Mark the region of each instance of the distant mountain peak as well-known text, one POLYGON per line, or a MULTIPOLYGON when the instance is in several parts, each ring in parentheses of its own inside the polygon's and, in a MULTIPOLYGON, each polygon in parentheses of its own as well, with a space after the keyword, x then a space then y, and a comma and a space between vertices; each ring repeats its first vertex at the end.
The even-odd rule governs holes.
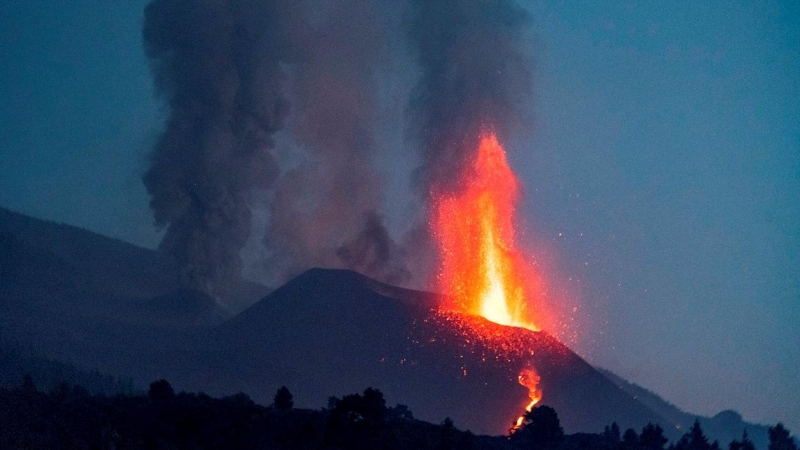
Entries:
POLYGON ((675 437, 689 429, 695 420, 699 421, 707 436, 720 442, 729 442, 735 439, 740 439, 743 430, 747 429, 749 437, 755 444, 757 448, 766 448, 768 443, 767 427, 763 425, 745 422, 741 414, 733 410, 724 410, 711 417, 706 417, 695 414, 688 413, 663 399, 655 393, 634 383, 629 382, 618 375, 606 369, 597 369, 617 386, 662 416, 667 424, 671 425, 670 429, 664 426, 666 433, 675 437))

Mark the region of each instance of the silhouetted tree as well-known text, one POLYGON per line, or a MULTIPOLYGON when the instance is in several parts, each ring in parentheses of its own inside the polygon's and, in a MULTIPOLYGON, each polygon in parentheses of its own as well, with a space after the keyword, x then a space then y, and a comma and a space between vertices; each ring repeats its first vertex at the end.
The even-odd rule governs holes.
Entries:
POLYGON ((253 407, 255 403, 247 394, 241 392, 224 398, 222 400, 230 404, 231 407, 238 409, 245 409, 253 407))
POLYGON ((798 448, 795 442, 790 435, 789 430, 784 427, 782 423, 778 423, 775 427, 770 427, 768 431, 769 435, 769 450, 797 450, 798 448))
POLYGON ((71 388, 67 382, 62 382, 52 388, 50 392, 51 399, 52 397, 56 403, 61 403, 67 400, 71 393, 71 388))
POLYGON ((293 397, 292 395, 286 386, 282 386, 282 387, 278 389, 274 397, 274 406, 276 410, 283 411, 287 411, 293 409, 293 397))
POLYGON ((170 399, 175 396, 174 390, 168 381, 161 379, 150 384, 148 395, 149 398, 154 401, 160 401, 170 399))
POLYGON ((348 448, 374 448, 380 440, 380 431, 385 424, 386 412, 385 401, 381 392, 377 389, 369 388, 364 391, 363 395, 353 394, 345 396, 341 399, 331 397, 328 402, 333 404, 325 428, 325 442, 337 446, 342 446, 348 448))
POLYGON ((746 429, 743 432, 742 441, 733 440, 729 445, 729 450, 756 450, 754 445, 751 440, 750 442, 746 429))
POLYGON ((338 397, 334 396, 330 396, 328 399, 327 409, 329 410, 333 410, 335 408, 337 404, 340 400, 338 397))
POLYGON ((393 408, 387 409, 387 420, 397 420, 406 421, 414 419, 413 413, 409 410, 408 405, 398 404, 393 408))
POLYGON ((638 436, 636 432, 632 428, 628 428, 623 435, 621 444, 620 448, 623 450, 636 450, 638 447, 638 436))
POLYGON ((446 417, 442 423, 440 431, 440 438, 439 443, 436 448, 436 450, 449 450, 458 448, 458 444, 456 441, 456 429, 453 422, 451 418, 446 417))
POLYGON ((662 450, 664 445, 668 442, 668 439, 664 436, 662 428, 658 425, 653 425, 652 423, 648 423, 643 429, 639 437, 639 445, 642 450, 662 450))
POLYGON ((556 412, 553 408, 544 405, 534 408, 525 414, 521 427, 511 435, 511 440, 517 444, 524 448, 537 449, 551 449, 557 447, 564 439, 564 433, 556 412))
POLYGON ((604 428, 603 437, 606 442, 612 447, 617 447, 621 441, 620 436, 620 430, 618 424, 614 421, 611 426, 607 426, 604 428))
POLYGON ((385 421, 386 409, 385 400, 382 393, 377 389, 370 388, 365 389, 363 396, 363 401, 362 414, 365 420, 374 425, 381 424, 385 421))
POLYGON ((695 421, 690 431, 683 435, 674 447, 677 450, 711 450, 712 446, 704 434, 698 420, 695 421))
POLYGON ((397 449, 444 450, 510 449, 510 443, 503 437, 477 436, 458 430, 450 419, 439 425, 409 419, 397 419, 410 416, 405 407, 391 408, 401 411, 388 415, 382 393, 374 389, 333 401, 330 411, 294 409, 283 412, 257 405, 246 395, 241 393, 219 399, 200 393, 174 393, 166 381, 153 382, 149 395, 119 396, 90 395, 84 388, 63 386, 26 396, 20 385, 13 389, 0 389, 0 449, 33 448, 94 449, 133 448, 176 449, 223 448, 268 449, 393 450, 397 449))

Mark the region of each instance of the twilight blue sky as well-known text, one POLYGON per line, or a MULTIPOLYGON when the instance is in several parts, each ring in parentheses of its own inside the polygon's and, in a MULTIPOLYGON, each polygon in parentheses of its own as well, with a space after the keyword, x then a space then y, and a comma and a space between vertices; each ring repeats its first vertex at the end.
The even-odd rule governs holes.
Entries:
MULTIPOLYGON (((651 389, 686 410, 707 415, 732 407, 748 420, 770 423, 782 421, 800 433, 800 185, 800 4, 796 2, 663 2, 527 1, 536 23, 529 43, 535 62, 534 130, 508 145, 511 162, 525 185, 526 196, 519 210, 527 222, 526 235, 548 263, 554 286, 568 295, 564 309, 578 308, 572 315, 578 335, 571 345, 591 361, 651 389)), ((0 206, 75 225, 152 248, 158 243, 140 177, 163 114, 152 97, 151 82, 141 44, 142 10, 147 1, 110 2, 86 0, 72 2, 11 0, 0 6, 0 206)), ((410 75, 399 74, 397 83, 387 82, 384 144, 402 148, 402 101, 410 75)), ((402 172, 391 186, 388 216, 400 224, 413 206, 402 172)), ((400 160, 395 167, 411 168, 414 161, 400 160)))

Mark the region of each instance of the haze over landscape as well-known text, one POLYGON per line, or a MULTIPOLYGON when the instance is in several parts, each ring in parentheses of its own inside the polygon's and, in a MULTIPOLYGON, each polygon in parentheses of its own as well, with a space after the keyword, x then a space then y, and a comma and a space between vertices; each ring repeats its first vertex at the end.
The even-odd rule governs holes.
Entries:
MULTIPOLYGON (((624 379, 611 384, 586 363, 584 377, 605 388, 628 381, 643 386, 685 411, 709 417, 731 408, 749 422, 800 427, 800 276, 800 18, 800 5, 788 2, 721 8, 710 3, 684 2, 667 7, 623 2, 572 4, 519 1, 531 18, 525 27, 499 12, 495 23, 517 30, 495 43, 510 48, 474 65, 482 80, 493 84, 493 62, 512 60, 524 68, 503 91, 484 94, 503 120, 498 129, 523 191, 516 213, 525 225, 519 239, 547 279, 556 329, 544 329, 593 366, 607 368, 624 379)), ((77 279, 62 295, 85 295, 74 321, 64 317, 61 330, 32 329, 45 348, 71 356, 85 336, 114 336, 120 330, 134 330, 155 348, 163 335, 141 332, 140 324, 168 329, 214 325, 219 348, 193 335, 175 348, 217 356, 236 353, 228 347, 279 331, 259 329, 254 314, 280 314, 280 294, 308 283, 336 287, 334 272, 305 272, 312 267, 350 267, 383 281, 420 291, 432 290, 432 274, 424 259, 397 257, 415 240, 426 189, 450 189, 437 172, 454 154, 429 150, 451 138, 419 129, 448 130, 437 98, 423 95, 448 82, 437 78, 440 61, 459 66, 436 53, 460 46, 429 46, 438 36, 408 30, 438 30, 452 18, 444 11, 426 11, 416 23, 393 2, 354 2, 340 11, 333 2, 303 2, 297 11, 280 11, 279 17, 308 16, 308 28, 273 26, 290 43, 266 55, 245 46, 233 58, 246 58, 254 99, 273 101, 259 89, 288 64, 287 110, 263 117, 283 119, 283 126, 263 125, 252 111, 283 111, 280 103, 252 102, 232 114, 232 121, 249 121, 241 137, 268 131, 276 162, 256 161, 234 174, 258 189, 246 200, 253 218, 237 224, 253 233, 221 236, 216 256, 242 245, 243 269, 250 281, 227 284, 225 294, 175 293, 186 287, 205 291, 195 278, 144 251, 94 238, 73 239, 103 254, 138 255, 111 263, 139 269, 94 280, 100 264, 86 267, 68 251, 73 235, 2 212, 3 258, 20 257, 16 280, 46 283, 23 269, 32 261, 53 267, 53 279, 77 279), (305 190, 307 182, 340 186, 356 177, 358 195, 340 203, 338 192, 305 190), (82 332, 76 325, 87 313, 104 319, 82 332), (381 253, 359 244, 364 236, 384 244, 381 253), (302 192, 313 206, 310 211, 291 203, 302 192), (339 89, 334 99, 316 87, 327 82, 339 89), (299 279, 265 297, 266 293, 302 273, 299 279), (352 65, 329 56, 353 54, 352 65), (384 255, 389 264, 371 264, 373 255, 384 255), (134 311, 114 311, 110 298, 134 311), (225 323, 235 313, 261 300, 255 307, 225 323), (198 310, 174 312, 188 301, 198 310), (278 189, 265 194, 268 175, 278 189), (342 26, 355 16, 359 27, 342 26), (374 212, 347 216, 342 211, 374 212)), ((182 72, 170 69, 158 51, 176 37, 159 34, 158 10, 151 10, 148 35, 142 0, 116 5, 86 0, 78 2, 6 2, 0 6, 0 101, 7 106, 0 113, 0 207, 42 219, 64 223, 153 250, 166 234, 152 222, 171 215, 169 207, 151 212, 149 201, 158 196, 151 152, 162 149, 180 107, 182 72)), ((200 390, 233 376, 222 359, 200 367, 210 378, 202 381, 186 374, 198 361, 187 357, 187 367, 142 368, 140 373, 123 373, 130 360, 104 360, 99 342, 96 354, 81 362, 137 379, 169 372, 187 388, 200 390)), ((345 277, 367 302, 391 299, 375 311, 397 319, 392 326, 409 333, 408 298, 345 277)), ((275 358, 281 347, 240 354, 241 390, 253 389, 264 368, 246 361, 275 358)), ((365 362, 365 373, 385 381, 393 400, 411 402, 424 395, 365 362)), ((317 386, 309 378, 299 399, 311 406, 324 400, 333 379, 317 386)), ((513 377, 496 392, 525 396, 513 377)), ((418 359, 457 352, 446 348, 419 350, 418 359)), ((557 358, 544 350, 541 365, 557 373, 557 358)), ((407 349, 389 340, 381 350, 398 355, 407 349)), ((62 306, 42 307, 43 317, 59 317, 62 306)), ((570 391, 552 380, 543 395, 570 391)), ((240 19, 257 28, 261 15, 242 14, 240 19)), ((437 381, 424 368, 407 376, 437 381)), ((464 112, 451 121, 468 124, 473 118, 464 112)), ((325 329, 348 343, 362 340, 325 329)), ((296 375, 290 366, 270 379, 296 375)), ((621 396, 618 411, 635 411, 621 396)), ((4 319, 28 317, 22 308, 4 319)), ((477 43, 495 35, 487 26, 477 43)), ((453 26, 454 33, 471 33, 472 28, 453 26)), ((600 425, 617 413, 595 418, 600 425)), ((303 318, 300 308, 285 316, 303 318)), ((352 392, 363 390, 354 377, 352 392)))

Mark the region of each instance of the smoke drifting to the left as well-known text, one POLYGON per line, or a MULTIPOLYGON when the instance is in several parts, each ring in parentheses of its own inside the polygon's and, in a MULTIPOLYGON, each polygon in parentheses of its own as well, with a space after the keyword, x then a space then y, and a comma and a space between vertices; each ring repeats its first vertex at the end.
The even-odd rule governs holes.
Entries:
POLYGON ((376 152, 374 67, 378 64, 385 40, 377 23, 374 2, 298 2, 239 0, 153 0, 146 8, 143 35, 158 95, 166 102, 169 115, 144 176, 156 224, 167 228, 160 248, 180 265, 183 285, 223 300, 229 287, 241 277, 242 261, 240 253, 251 235, 255 193, 268 192, 269 223, 264 241, 270 270, 279 281, 315 265, 353 268, 386 281, 397 282, 408 279, 401 253, 384 226, 380 211, 382 199, 379 177, 372 166, 372 155, 376 152), (276 156, 275 133, 288 127, 294 161, 290 167, 276 156))

